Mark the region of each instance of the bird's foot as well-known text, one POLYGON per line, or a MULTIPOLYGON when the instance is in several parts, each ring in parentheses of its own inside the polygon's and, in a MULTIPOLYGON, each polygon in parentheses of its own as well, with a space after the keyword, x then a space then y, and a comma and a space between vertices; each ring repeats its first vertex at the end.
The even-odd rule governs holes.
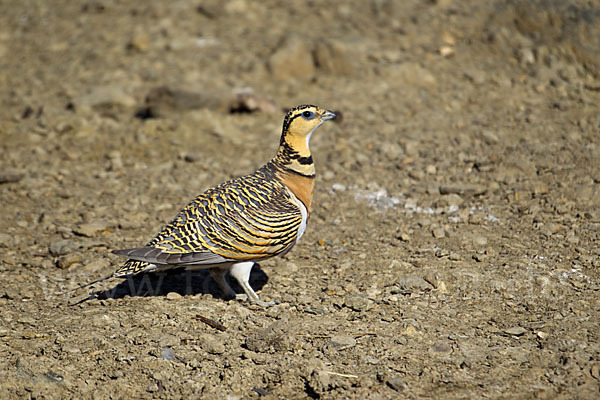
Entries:
POLYGON ((256 305, 263 308, 268 308, 275 305, 279 304, 279 302, 277 301, 264 301, 257 297, 255 298, 250 297, 245 294, 238 294, 234 297, 239 301, 248 302, 252 305, 256 305))

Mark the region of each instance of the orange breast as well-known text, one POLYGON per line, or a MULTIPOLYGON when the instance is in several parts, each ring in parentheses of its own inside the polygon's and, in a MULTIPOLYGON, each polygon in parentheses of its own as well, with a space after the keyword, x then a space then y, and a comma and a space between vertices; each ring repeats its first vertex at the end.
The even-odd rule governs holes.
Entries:
POLYGON ((292 173, 282 173, 280 177, 282 181, 294 194, 305 206, 309 214, 311 209, 311 204, 314 191, 314 177, 307 177, 292 173))

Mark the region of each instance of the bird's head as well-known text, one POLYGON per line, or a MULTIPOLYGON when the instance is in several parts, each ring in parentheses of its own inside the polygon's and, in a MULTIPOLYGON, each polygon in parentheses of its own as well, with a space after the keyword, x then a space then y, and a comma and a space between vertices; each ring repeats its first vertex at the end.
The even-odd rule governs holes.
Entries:
POLYGON ((325 110, 313 105, 300 105, 289 110, 284 120, 281 139, 281 144, 287 143, 293 149, 300 152, 308 150, 309 141, 311 136, 315 129, 319 127, 325 121, 335 118, 336 115, 332 111, 325 110))

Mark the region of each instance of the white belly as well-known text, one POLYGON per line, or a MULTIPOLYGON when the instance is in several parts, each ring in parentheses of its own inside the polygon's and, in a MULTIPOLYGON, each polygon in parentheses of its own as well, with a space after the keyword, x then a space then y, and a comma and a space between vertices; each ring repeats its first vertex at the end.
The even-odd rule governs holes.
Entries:
POLYGON ((306 208, 302 202, 298 200, 300 211, 301 211, 302 219, 300 226, 299 225, 298 232, 296 242, 297 243, 300 239, 304 233, 306 229, 308 217, 308 213, 306 208))
POLYGON ((308 212, 306 206, 294 195, 292 191, 288 189, 288 193, 289 193, 292 199, 296 204, 299 207, 301 214, 302 217, 300 225, 298 228, 296 242, 297 243, 300 239, 304 233, 306 229, 308 217, 308 212))

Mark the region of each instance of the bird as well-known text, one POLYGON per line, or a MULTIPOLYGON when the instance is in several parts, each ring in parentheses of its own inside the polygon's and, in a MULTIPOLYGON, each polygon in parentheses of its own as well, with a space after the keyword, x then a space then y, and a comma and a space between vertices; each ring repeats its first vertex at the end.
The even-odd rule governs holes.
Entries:
POLYGON ((310 215, 315 182, 315 168, 309 145, 312 134, 321 124, 336 117, 334 112, 312 105, 304 104, 290 109, 284 117, 282 131, 277 152, 270 161, 253 173, 227 181, 207 190, 193 199, 151 240, 143 247, 111 251, 115 254, 129 259, 111 275, 119 278, 183 267, 187 269, 207 269, 227 298, 236 298, 236 294, 227 281, 227 272, 238 282, 251 304, 267 307, 277 303, 262 301, 250 285, 249 279, 252 268, 257 261, 283 255, 290 251, 304 234, 310 215))

